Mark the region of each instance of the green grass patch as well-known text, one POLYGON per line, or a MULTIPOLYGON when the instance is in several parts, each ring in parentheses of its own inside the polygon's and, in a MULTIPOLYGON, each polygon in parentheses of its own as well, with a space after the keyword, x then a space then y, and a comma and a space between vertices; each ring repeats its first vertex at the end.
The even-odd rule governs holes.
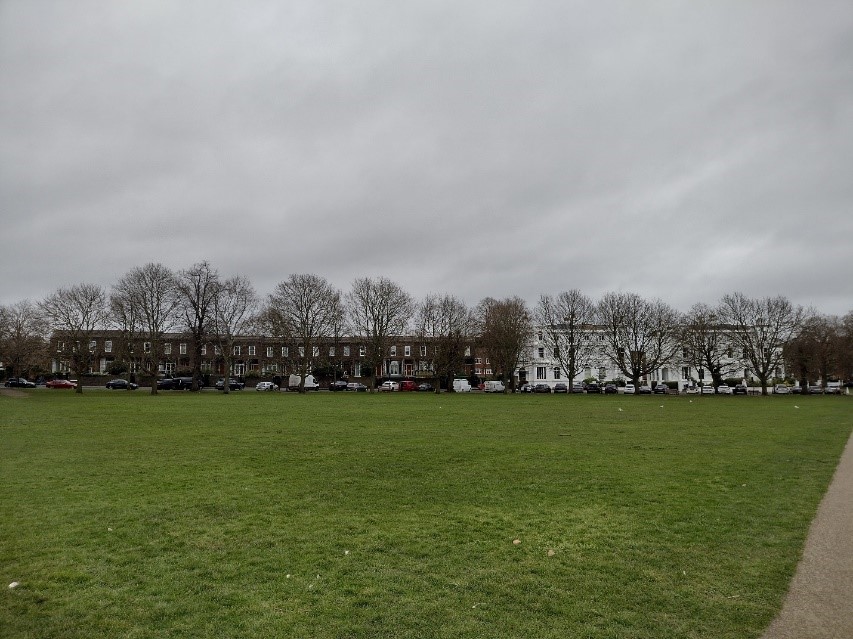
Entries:
POLYGON ((506 637, 757 638, 779 609, 813 516, 853 427, 849 398, 634 397, 239 393, 162 393, 87 391, 82 395, 36 390, 21 398, 0 395, 0 635, 45 638, 132 637, 506 637))

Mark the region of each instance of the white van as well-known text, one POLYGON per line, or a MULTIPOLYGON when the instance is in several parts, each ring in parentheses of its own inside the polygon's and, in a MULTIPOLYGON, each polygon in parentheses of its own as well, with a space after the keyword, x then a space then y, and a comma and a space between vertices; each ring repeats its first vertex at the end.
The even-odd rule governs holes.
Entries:
POLYGON ((471 392, 471 386, 469 382, 465 379, 454 379, 453 384, 453 388, 454 392, 471 392))
MULTIPOLYGON (((319 383, 317 383, 313 375, 308 374, 305 378, 305 382, 304 386, 305 390, 319 390, 319 383)), ((292 391, 298 391, 301 377, 296 374, 290 374, 288 384, 288 389, 292 391)))
POLYGON ((503 393, 505 390, 505 386, 502 381, 486 381, 483 388, 484 392, 488 392, 503 393))

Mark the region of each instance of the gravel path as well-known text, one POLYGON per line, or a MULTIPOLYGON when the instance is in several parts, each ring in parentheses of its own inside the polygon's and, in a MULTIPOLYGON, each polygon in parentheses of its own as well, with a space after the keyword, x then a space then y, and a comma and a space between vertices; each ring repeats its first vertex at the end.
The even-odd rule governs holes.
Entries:
POLYGON ((763 639, 853 639, 853 435, 848 441, 833 479, 812 523, 801 559, 780 613, 763 635, 763 639))

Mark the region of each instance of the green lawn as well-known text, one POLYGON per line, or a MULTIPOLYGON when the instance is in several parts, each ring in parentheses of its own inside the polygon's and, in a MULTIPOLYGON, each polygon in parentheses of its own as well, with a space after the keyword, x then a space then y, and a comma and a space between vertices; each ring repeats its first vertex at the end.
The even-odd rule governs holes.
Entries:
POLYGON ((72 392, 36 390, 23 397, 0 396, 0 636, 41 638, 301 637, 756 638, 778 610, 812 518, 853 426, 850 397, 687 397, 423 395, 216 393, 72 392))

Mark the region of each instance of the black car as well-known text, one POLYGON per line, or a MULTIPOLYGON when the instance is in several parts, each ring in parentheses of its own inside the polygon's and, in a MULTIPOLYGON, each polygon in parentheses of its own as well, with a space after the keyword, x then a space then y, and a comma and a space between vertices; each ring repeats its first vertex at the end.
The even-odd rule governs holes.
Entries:
POLYGON ((368 388, 363 384, 355 382, 351 382, 347 384, 346 391, 353 392, 367 392, 368 388))
POLYGON ((329 383, 329 391, 347 391, 347 382, 343 380, 337 380, 329 383))
POLYGON ((585 388, 586 392, 589 394, 599 394, 601 391, 601 389, 597 383, 588 383, 585 388))
POLYGON ((669 390, 668 386, 664 383, 658 383, 653 389, 653 394, 668 394, 669 390))
POLYGON ((616 385, 611 383, 607 383, 604 387, 603 392, 605 394, 616 394, 618 391, 616 385))
POLYGON ((114 379, 106 383, 106 389, 113 389, 134 390, 138 388, 138 385, 123 379, 114 379))
POLYGON ((742 384, 736 384, 732 391, 734 395, 748 395, 748 389, 746 385, 742 384))
POLYGON ((533 392, 533 385, 528 383, 526 383, 519 387, 518 392, 524 393, 528 393, 533 392))
MULTIPOLYGON (((176 377, 172 378, 165 378, 157 381, 157 390, 190 390, 192 387, 192 377, 176 377)), ((203 382, 199 378, 198 388, 203 388, 203 382)))
POLYGON ((15 377, 7 380, 4 385, 7 387, 30 388, 35 388, 36 384, 24 378, 20 377, 15 377))
POLYGON ((568 387, 565 383, 559 382, 554 385, 553 393, 568 393, 568 387))
POLYGON ((428 383, 422 383, 418 385, 417 390, 420 392, 433 392, 434 388, 432 384, 428 383))
MULTIPOLYGON (((229 390, 243 390, 246 384, 234 378, 229 378, 229 390)), ((220 391, 224 390, 224 379, 220 379, 215 383, 215 388, 220 391)))
POLYGON ((542 383, 538 383, 533 386, 533 393, 546 393, 551 394, 551 387, 547 384, 542 383))

